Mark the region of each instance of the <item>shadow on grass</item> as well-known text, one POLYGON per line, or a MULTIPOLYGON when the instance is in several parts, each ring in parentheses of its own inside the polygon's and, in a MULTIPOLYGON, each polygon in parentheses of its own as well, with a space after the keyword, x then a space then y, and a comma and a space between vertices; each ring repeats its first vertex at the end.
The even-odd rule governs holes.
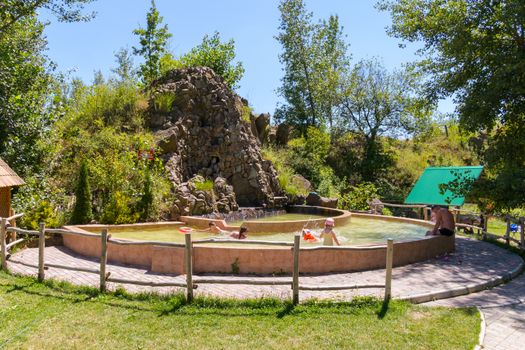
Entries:
POLYGON ((383 301, 381 308, 377 314, 378 318, 379 319, 383 319, 386 315, 388 311, 390 302, 390 298, 388 298, 383 301))

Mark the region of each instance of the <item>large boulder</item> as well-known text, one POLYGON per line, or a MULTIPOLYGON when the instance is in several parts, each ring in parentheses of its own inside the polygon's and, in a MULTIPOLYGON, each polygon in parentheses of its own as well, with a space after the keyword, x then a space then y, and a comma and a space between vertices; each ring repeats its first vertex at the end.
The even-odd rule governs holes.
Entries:
MULTIPOLYGON (((275 207, 275 198, 283 195, 272 163, 261 159, 260 142, 252 130, 252 121, 243 116, 245 103, 225 85, 222 78, 206 67, 172 70, 162 78, 153 83, 151 88, 150 117, 147 124, 155 133, 169 177, 177 189, 176 197, 179 202, 174 204, 173 216, 188 212, 192 214, 212 210, 226 211, 235 209, 237 205, 275 207), (197 175, 213 180, 216 188, 227 189, 231 185, 232 191, 227 190, 206 205, 202 204, 188 186, 188 181, 197 175)), ((263 124, 259 116, 254 121, 255 129, 263 124)))
POLYGON ((323 197, 318 194, 315 192, 310 192, 306 198, 306 204, 312 206, 317 206, 331 208, 337 208, 338 200, 337 198, 331 198, 323 197))

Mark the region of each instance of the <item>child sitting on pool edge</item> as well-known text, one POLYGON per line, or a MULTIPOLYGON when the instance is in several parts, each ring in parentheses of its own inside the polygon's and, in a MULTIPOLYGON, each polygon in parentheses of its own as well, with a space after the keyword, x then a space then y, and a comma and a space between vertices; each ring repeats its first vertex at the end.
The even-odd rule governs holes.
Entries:
POLYGON ((334 225, 335 227, 335 222, 333 218, 327 218, 325 222, 325 227, 321 233, 319 238, 323 239, 323 245, 326 246, 333 246, 335 240, 335 243, 339 246, 340 246, 340 242, 339 242, 335 233, 333 230, 334 225))

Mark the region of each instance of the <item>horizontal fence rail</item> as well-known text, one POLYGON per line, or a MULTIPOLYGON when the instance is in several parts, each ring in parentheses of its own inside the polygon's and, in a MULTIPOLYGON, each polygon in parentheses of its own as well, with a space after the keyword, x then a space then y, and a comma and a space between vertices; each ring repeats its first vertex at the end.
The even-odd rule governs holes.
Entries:
MULTIPOLYGON (((6 232, 35 236, 38 236, 38 264, 32 264, 15 260, 11 262, 38 269, 38 281, 43 281, 45 277, 45 271, 52 268, 97 274, 100 276, 100 291, 105 292, 107 282, 154 287, 175 287, 186 288, 186 297, 189 302, 193 299, 193 291, 200 284, 250 285, 291 286, 292 292, 293 304, 299 303, 299 290, 316 291, 361 289, 368 288, 385 288, 385 299, 389 299, 391 295, 392 263, 393 259, 393 240, 388 239, 386 249, 386 259, 385 284, 349 284, 317 286, 299 283, 299 275, 300 251, 323 249, 343 250, 348 249, 356 249, 351 247, 325 247, 321 246, 304 248, 300 246, 301 236, 296 233, 293 243, 273 241, 222 239, 213 238, 193 241, 191 233, 185 233, 185 243, 177 243, 150 241, 128 241, 111 238, 107 229, 102 229, 101 234, 62 229, 46 229, 44 224, 40 224, 38 231, 28 230, 12 227, 7 227, 7 219, 0 218, 1 261, 3 269, 7 269, 8 250, 27 239, 21 238, 6 245, 6 232), (264 245, 288 247, 292 248, 293 270, 291 279, 286 279, 222 278, 193 277, 194 245, 217 244, 221 243, 251 245, 264 245), (184 256, 185 282, 173 281, 160 282, 154 281, 141 281, 116 277, 107 271, 107 260, 108 244, 125 245, 151 245, 184 248, 184 256), (79 266, 70 266, 45 261, 45 234, 52 234, 73 235, 101 239, 99 269, 79 266)), ((372 250, 385 249, 385 246, 372 246, 364 248, 372 250)), ((16 217, 22 217, 21 213, 16 217)))

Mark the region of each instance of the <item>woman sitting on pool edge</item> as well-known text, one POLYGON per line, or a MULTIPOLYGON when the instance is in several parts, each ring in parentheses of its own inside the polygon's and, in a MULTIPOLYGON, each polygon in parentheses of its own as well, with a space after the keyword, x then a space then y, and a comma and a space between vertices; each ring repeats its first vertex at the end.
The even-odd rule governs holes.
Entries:
POLYGON ((334 231, 333 230, 334 225, 335 227, 335 222, 333 218, 327 218, 325 222, 325 227, 321 233, 319 238, 323 239, 323 245, 326 246, 334 246, 333 242, 335 241, 335 243, 339 246, 341 245, 337 238, 337 237, 334 231))

